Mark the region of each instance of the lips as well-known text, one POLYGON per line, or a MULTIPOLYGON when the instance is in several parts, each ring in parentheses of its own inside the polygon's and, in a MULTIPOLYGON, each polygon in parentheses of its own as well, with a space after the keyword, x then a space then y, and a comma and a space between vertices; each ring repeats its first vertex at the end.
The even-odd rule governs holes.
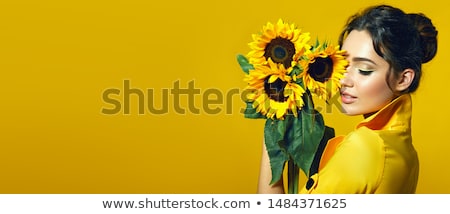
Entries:
POLYGON ((341 92, 341 97, 342 103, 346 104, 350 104, 356 101, 357 97, 353 96, 350 94, 345 92, 341 92))

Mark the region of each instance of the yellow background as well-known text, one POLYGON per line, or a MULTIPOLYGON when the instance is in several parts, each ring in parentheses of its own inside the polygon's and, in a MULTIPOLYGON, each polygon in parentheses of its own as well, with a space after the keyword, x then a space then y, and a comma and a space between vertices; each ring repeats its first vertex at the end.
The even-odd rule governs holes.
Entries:
MULTIPOLYGON (((1 1, 0 9, 0 193, 255 193, 258 175, 264 121, 245 119, 239 111, 244 105, 237 94, 230 100, 225 100, 226 92, 244 88, 243 73, 237 63, 236 54, 248 52, 252 34, 258 32, 267 21, 274 22, 279 18, 295 23, 305 31, 311 32, 312 36, 337 42, 337 37, 347 18, 359 9, 382 1, 269 1, 265 0, 253 1, 232 0, 226 1, 147 1, 141 0, 119 1, 56 1, 45 0, 41 1, 1 1), (173 107, 173 97, 169 95, 169 113, 161 115, 150 114, 147 109, 144 114, 139 114, 137 96, 132 95, 130 114, 119 113, 112 115, 101 114, 102 109, 112 109, 111 105, 102 100, 103 91, 112 88, 123 90, 125 80, 129 81, 132 88, 155 91, 155 106, 160 106, 163 89, 171 89, 177 80, 182 88, 188 88, 188 82, 193 81, 201 93, 191 100, 200 113, 177 114, 173 107), (212 115, 203 111, 202 94, 208 89, 217 89, 224 93, 224 102, 208 106, 221 109, 220 113, 212 115)), ((450 15, 443 1, 383 1, 398 6, 408 12, 423 12, 431 18, 439 31, 439 49, 436 59, 425 65, 422 85, 414 96, 413 138, 420 157, 421 169, 417 193, 450 193, 450 173, 448 169, 450 145, 447 137, 450 114, 448 110, 448 82, 450 74, 444 60, 449 59, 448 26, 450 15)), ((334 108, 332 112, 323 112, 328 125, 333 126, 338 134, 348 133, 362 118, 344 116, 334 108)), ((180 105, 187 109, 189 100, 188 96, 181 96, 180 105)), ((121 93, 116 99, 124 99, 121 93)))

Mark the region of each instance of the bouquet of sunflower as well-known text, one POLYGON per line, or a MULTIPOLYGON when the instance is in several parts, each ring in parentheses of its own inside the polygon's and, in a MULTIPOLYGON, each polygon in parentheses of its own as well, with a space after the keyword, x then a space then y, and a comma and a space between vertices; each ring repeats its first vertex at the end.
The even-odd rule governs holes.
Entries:
POLYGON ((245 73, 245 80, 248 84, 244 92, 246 107, 244 114, 246 118, 260 119, 266 119, 264 130, 264 140, 269 155, 272 174, 271 184, 275 183, 281 179, 286 165, 287 167, 288 193, 297 193, 300 169, 308 176, 311 165, 320 143, 334 137, 334 129, 325 126, 322 114, 315 109, 312 96, 316 96, 327 101, 339 91, 340 84, 339 79, 343 77, 348 62, 344 58, 344 51, 328 42, 320 42, 316 40, 315 44, 310 44, 310 33, 302 31, 293 24, 287 23, 280 19, 274 24, 268 22, 259 34, 253 34, 253 41, 249 43, 251 51, 245 56, 241 54, 237 56, 238 63, 245 73))

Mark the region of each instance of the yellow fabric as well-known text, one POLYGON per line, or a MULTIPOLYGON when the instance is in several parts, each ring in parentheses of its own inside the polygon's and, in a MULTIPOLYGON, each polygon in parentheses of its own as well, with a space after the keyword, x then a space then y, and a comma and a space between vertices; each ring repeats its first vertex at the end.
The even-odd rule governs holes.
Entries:
POLYGON ((354 131, 345 136, 339 136, 330 140, 327 145, 321 159, 318 173, 311 176, 314 182, 310 189, 304 187, 299 193, 341 193, 345 194, 358 193, 415 193, 418 177, 419 167, 418 156, 412 144, 411 131, 411 113, 412 107, 410 94, 406 94, 399 97, 394 100, 382 109, 359 123, 354 131))

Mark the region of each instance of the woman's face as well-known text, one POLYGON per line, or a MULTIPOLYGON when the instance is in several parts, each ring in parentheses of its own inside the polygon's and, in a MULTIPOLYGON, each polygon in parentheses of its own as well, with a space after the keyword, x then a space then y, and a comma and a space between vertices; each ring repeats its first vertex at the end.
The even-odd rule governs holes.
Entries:
POLYGON ((346 73, 341 81, 342 86, 341 91, 341 100, 344 113, 348 115, 363 115, 366 117, 376 112, 389 103, 394 98, 394 94, 387 82, 390 70, 390 67, 387 61, 386 61, 375 52, 370 34, 366 31, 362 31, 352 30, 343 43, 342 49, 347 51, 347 55, 346 59, 350 62, 346 73))

